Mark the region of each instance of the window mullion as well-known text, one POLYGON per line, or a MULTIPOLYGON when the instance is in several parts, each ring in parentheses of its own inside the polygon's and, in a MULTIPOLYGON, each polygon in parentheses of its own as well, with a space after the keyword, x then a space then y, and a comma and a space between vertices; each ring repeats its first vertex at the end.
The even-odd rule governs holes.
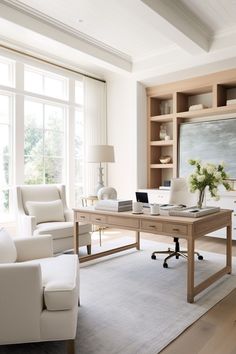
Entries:
POLYGON ((45 126, 45 104, 43 104, 43 137, 42 135, 43 143, 43 157, 42 155, 43 161, 43 182, 45 185, 46 181, 46 177, 45 162, 45 131, 46 133, 45 126))
MULTIPOLYGON (((15 97, 15 110, 13 110, 13 117, 14 117, 13 121, 14 141, 13 162, 14 170, 13 179, 13 183, 18 184, 24 184, 24 96, 16 94, 15 97)), ((24 64, 17 62, 15 71, 16 75, 16 91, 23 91, 24 85, 24 64)))

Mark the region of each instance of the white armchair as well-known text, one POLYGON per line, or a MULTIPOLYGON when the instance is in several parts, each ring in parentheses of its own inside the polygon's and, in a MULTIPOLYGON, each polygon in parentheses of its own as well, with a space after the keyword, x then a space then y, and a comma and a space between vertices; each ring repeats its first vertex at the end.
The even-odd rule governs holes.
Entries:
MULTIPOLYGON (((66 202, 65 189, 65 185, 22 185, 16 187, 15 200, 16 198, 17 224, 17 233, 21 236, 28 237, 47 234, 51 234, 53 239, 53 250, 54 254, 62 252, 73 248, 73 214, 72 210, 68 209, 66 202)), ((87 251, 89 255, 91 252, 91 224, 80 223, 79 232, 79 247, 87 246, 87 251)))
POLYGON ((76 334, 79 296, 79 263, 77 255, 72 254, 53 257, 52 244, 52 239, 50 235, 38 236, 30 238, 21 238, 13 240, 3 228, 0 231, 0 282, 1 286, 0 301, 0 345, 8 344, 47 341, 68 340, 69 346, 69 352, 73 353, 76 334))

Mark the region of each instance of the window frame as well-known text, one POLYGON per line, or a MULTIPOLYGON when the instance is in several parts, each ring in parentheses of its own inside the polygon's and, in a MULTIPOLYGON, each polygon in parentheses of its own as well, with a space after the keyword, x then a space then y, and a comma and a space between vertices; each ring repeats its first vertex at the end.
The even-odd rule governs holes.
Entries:
POLYGON ((13 212, 13 187, 14 181, 13 177, 14 173, 14 158, 13 149, 14 141, 13 137, 14 125, 14 109, 15 95, 12 93, 1 89, 0 94, 1 96, 5 96, 9 98, 8 106, 9 114, 9 119, 8 123, 4 123, 0 122, 0 126, 4 125, 8 127, 9 137, 9 154, 8 152, 9 160, 9 172, 8 183, 5 184, 1 186, 1 190, 4 191, 9 191, 9 212, 2 214, 3 215, 4 215, 6 219, 11 219, 11 216, 13 212))
POLYGON ((68 90, 68 84, 69 78, 67 77, 54 72, 55 71, 50 71, 39 68, 39 67, 26 64, 24 64, 24 92, 27 92, 31 94, 29 95, 39 95, 43 97, 47 97, 51 99, 57 99, 63 101, 68 102, 69 95, 68 90), (27 71, 33 73, 42 75, 42 92, 38 92, 30 90, 25 87, 25 75, 27 71), (48 78, 59 80, 63 83, 63 94, 61 97, 49 95, 45 90, 46 90, 45 85, 45 79, 48 78))

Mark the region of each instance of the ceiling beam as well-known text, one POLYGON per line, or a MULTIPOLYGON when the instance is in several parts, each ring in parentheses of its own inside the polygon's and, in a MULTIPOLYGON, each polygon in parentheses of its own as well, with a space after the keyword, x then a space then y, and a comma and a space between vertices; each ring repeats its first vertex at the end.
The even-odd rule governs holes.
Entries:
POLYGON ((140 0, 151 9, 153 14, 156 18, 158 26, 158 30, 166 37, 177 44, 180 47, 191 54, 199 54, 208 52, 210 39, 210 34, 208 30, 193 13, 186 8, 180 1, 172 0, 140 0))
MULTIPOLYGON (((94 60, 96 59, 102 66, 107 64, 110 67, 117 68, 125 72, 131 72, 132 68, 131 59, 127 58, 121 54, 114 51, 110 48, 107 48, 100 43, 96 43, 88 38, 83 38, 78 31, 73 31, 70 27, 66 27, 62 24, 54 23, 50 23, 49 19, 40 18, 40 14, 31 13, 22 9, 14 4, 9 4, 8 1, 0 0, 0 15, 3 19, 36 33, 59 43, 70 47, 94 60)), ((0 33, 0 38, 1 40, 1 35, 6 37, 7 33, 0 33)), ((21 41, 25 41, 23 37, 21 41)))

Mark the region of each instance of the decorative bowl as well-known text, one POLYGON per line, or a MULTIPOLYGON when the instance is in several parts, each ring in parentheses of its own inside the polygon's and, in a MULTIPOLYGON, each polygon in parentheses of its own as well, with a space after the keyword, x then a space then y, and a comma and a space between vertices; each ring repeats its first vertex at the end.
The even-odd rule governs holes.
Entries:
POLYGON ((162 164, 167 164, 171 162, 171 156, 161 156, 160 159, 159 159, 162 164))

